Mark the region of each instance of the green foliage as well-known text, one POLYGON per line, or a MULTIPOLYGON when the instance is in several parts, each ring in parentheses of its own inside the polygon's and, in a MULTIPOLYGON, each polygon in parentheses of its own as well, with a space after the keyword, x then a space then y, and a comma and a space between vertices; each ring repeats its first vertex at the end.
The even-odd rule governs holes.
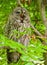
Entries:
MULTIPOLYGON (((43 53, 46 52, 47 48, 47 46, 42 45, 42 44, 41 40, 37 38, 33 39, 31 37, 28 47, 23 46, 23 45, 17 42, 15 42, 11 40, 9 40, 9 39, 5 37, 3 33, 5 24, 7 21, 9 14, 12 12, 16 5, 17 1, 18 0, 0 0, 0 47, 3 46, 10 46, 8 47, 15 49, 10 51, 15 51, 16 50, 20 53, 22 54, 19 61, 17 62, 19 63, 13 63, 10 65, 35 65, 37 63, 42 63, 40 64, 44 63, 40 60, 43 60, 43 53), (23 50, 24 49, 26 50, 23 50), (45 49, 46 49, 46 50, 45 51, 45 49)), ((20 5, 24 7, 29 11, 30 18, 32 23, 37 29, 38 30, 43 34, 44 34, 45 29, 46 29, 43 23, 43 21, 42 23, 40 16, 41 18, 40 13, 38 10, 38 9, 34 3, 34 0, 30 6, 29 6, 26 4, 24 4, 24 6, 22 4, 20 5)), ((0 52, 0 65, 7 65, 7 57, 6 50, 5 49, 1 49, 0 52)), ((26 29, 27 31, 25 32, 20 32, 20 35, 26 34, 27 32, 28 30, 30 32, 31 31, 30 35, 31 33, 31 35, 34 34, 35 34, 32 29, 26 29)), ((19 33, 19 32, 15 30, 14 33, 14 34, 19 33)), ((19 36, 18 35, 18 37, 19 37, 19 36)))
POLYGON ((43 35, 45 33, 46 27, 45 28, 44 24, 38 24, 35 26, 43 35))
POLYGON ((0 65, 7 65, 7 57, 6 50, 2 49, 0 51, 0 65))
MULTIPOLYGON (((43 62, 39 60, 43 60, 43 54, 42 53, 46 51, 43 49, 47 49, 45 45, 45 47, 42 45, 40 40, 38 39, 34 40, 32 39, 31 38, 30 43, 28 47, 26 47, 21 44, 17 42, 15 42, 11 40, 7 39, 9 38, 4 37, 4 35, 0 35, 0 41, 1 39, 0 44, 0 46, 9 46, 9 47, 14 49, 14 52, 16 50, 20 53, 22 54, 21 59, 20 57, 21 61, 20 60, 21 64, 23 60, 23 64, 24 63, 23 65, 26 65, 25 64, 26 61, 26 64, 30 64, 34 63, 35 64, 34 62, 38 63, 35 61, 41 62, 43 62), (22 50, 25 49, 24 51, 22 50), (26 50, 26 51, 25 52, 25 50, 26 50)), ((3 61, 3 62, 7 62, 8 61, 3 61)), ((5 50, 1 50, 3 51, 5 50)), ((6 58, 4 59, 6 60, 6 58)), ((13 50, 12 49, 12 51, 13 51, 13 50)), ((6 52, 4 52, 4 53, 5 53, 6 52)), ((2 55, 1 54, 1 56, 2 56, 2 55)), ((5 55, 5 57, 6 57, 6 56, 5 55)), ((20 65, 20 64, 19 63, 19 65, 20 65)))

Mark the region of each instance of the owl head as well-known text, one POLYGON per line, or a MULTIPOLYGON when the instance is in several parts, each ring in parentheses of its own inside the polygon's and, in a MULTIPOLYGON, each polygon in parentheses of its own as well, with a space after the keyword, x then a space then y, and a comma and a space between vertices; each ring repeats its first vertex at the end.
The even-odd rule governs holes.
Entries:
POLYGON ((29 14, 27 10, 25 8, 21 7, 16 7, 18 8, 15 8, 11 15, 12 18, 11 19, 15 20, 15 21, 20 23, 24 23, 24 22, 29 20, 29 14))

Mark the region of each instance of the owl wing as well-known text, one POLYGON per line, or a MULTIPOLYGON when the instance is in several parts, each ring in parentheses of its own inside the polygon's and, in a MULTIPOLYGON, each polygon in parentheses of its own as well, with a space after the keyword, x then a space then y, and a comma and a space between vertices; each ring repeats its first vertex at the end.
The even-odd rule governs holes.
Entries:
POLYGON ((9 36, 10 28, 10 22, 8 21, 6 25, 5 23, 4 31, 4 35, 8 37, 9 36))

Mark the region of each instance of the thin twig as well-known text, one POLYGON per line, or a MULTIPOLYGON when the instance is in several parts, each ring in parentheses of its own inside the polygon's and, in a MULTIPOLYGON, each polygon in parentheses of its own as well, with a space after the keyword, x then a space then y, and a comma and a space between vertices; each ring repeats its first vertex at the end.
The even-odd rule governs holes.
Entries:
POLYGON ((32 24, 31 22, 31 27, 37 35, 42 36, 43 36, 32 24))

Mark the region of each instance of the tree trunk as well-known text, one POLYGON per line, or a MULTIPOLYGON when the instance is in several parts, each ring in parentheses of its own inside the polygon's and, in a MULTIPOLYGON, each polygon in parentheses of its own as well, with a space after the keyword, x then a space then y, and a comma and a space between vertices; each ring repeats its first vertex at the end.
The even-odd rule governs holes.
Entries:
MULTIPOLYGON (((46 36, 47 39, 47 19, 45 15, 45 8, 44 1, 42 0, 37 0, 38 6, 36 6, 40 8, 39 9, 41 15, 41 19, 43 22, 46 28, 44 36, 46 36)), ((47 65, 47 52, 46 52, 43 54, 44 58, 44 65, 47 65)), ((41 43, 47 44, 47 42, 43 42, 41 43)))

